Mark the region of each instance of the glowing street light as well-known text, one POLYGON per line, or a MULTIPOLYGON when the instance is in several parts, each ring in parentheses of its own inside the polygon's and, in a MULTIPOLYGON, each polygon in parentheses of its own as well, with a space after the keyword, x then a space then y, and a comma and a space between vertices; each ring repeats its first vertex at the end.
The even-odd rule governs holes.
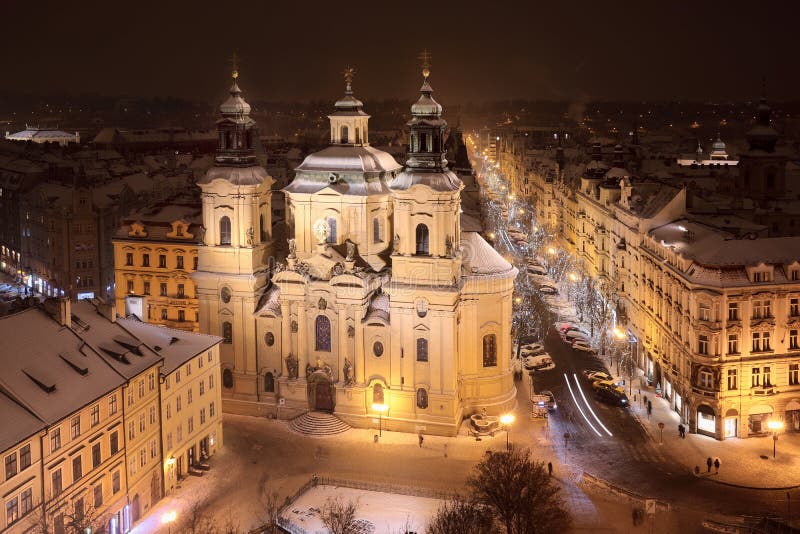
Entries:
POLYGON ((510 450, 509 441, 509 436, 510 426, 515 420, 515 416, 512 414, 505 414, 500 417, 500 422, 504 425, 506 430, 507 444, 507 451, 510 450))
POLYGON ((161 518, 161 523, 167 525, 168 529, 168 533, 171 533, 171 524, 175 522, 177 517, 177 512, 173 510, 174 511, 169 511, 164 513, 161 518))
POLYGON ((625 338, 625 334, 620 328, 615 326, 613 330, 613 333, 616 338, 621 340, 625 338))
POLYGON ((385 404, 377 403, 373 403, 371 408, 379 413, 379 437, 382 437, 382 414, 388 410, 388 406, 385 404))
POLYGON ((568 274, 569 279, 573 282, 577 282, 579 278, 577 274, 573 272, 572 272, 568 274))
POLYGON ((551 246, 552 247, 548 247, 547 252, 551 256, 556 254, 556 250, 555 248, 551 246))
POLYGON ((778 438, 778 432, 784 428, 784 423, 781 421, 776 421, 770 420, 767 424, 768 428, 772 431, 773 443, 773 460, 776 456, 776 446, 778 438))

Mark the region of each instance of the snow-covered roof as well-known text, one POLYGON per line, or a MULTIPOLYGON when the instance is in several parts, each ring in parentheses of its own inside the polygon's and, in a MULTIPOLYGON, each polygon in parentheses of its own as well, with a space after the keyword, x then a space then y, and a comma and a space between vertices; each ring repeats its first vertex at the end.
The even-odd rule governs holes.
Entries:
POLYGON ((402 167, 390 154, 369 146, 333 145, 307 156, 304 160, 295 170, 300 171, 358 172, 394 172, 402 167))
POLYGON ((271 314, 275 316, 281 316, 281 311, 279 298, 280 294, 280 288, 276 285, 272 285, 262 294, 257 305, 255 314, 258 315, 265 313, 271 314))
POLYGON ((203 177, 197 181, 198 184, 208 184, 218 179, 226 180, 235 185, 258 185, 264 182, 269 176, 265 169, 260 166, 255 165, 246 167, 227 167, 215 166, 209 169, 203 177))
POLYGON ((370 302, 367 312, 363 321, 366 322, 370 320, 378 319, 388 323, 390 322, 390 299, 388 295, 382 292, 375 294, 370 302))
POLYGON ((221 337, 190 332, 158 326, 131 319, 120 319, 116 321, 126 330, 143 342, 152 350, 164 359, 163 372, 169 374, 196 356, 210 349, 222 341, 221 337))
POLYGON ((56 129, 42 128, 28 126, 25 130, 11 134, 6 135, 6 139, 14 141, 32 141, 41 143, 48 142, 79 142, 79 135, 76 133, 70 133, 56 129))
POLYGON ((41 430, 45 427, 45 423, 28 410, 24 408, 9 396, 0 391, 0 419, 3 423, 0 429, 0 452, 4 451, 12 447, 41 430))
POLYGON ((423 185, 440 192, 451 191, 459 191, 463 186, 463 184, 456 174, 448 170, 441 172, 428 172, 415 170, 411 171, 407 170, 397 175, 389 184, 390 189, 398 191, 405 191, 417 185, 423 185))
POLYGON ((462 262, 465 276, 472 277, 515 277, 517 273, 516 268, 502 257, 497 251, 476 232, 461 232, 461 244, 463 257, 462 262))
POLYGON ((390 192, 386 183, 381 179, 377 179, 364 180, 357 177, 354 179, 350 176, 341 177, 337 182, 333 183, 329 181, 327 173, 299 172, 291 183, 282 190, 289 193, 298 193, 313 194, 328 188, 343 195, 358 196, 364 196, 386 194, 390 192))

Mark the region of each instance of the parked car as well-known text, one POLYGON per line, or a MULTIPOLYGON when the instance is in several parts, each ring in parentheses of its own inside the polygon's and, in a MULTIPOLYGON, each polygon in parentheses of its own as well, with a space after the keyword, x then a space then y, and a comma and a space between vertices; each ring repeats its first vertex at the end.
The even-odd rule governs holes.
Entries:
POLYGON ((603 387, 595 389, 595 397, 599 400, 606 403, 622 407, 629 407, 629 402, 627 396, 624 392, 616 388, 607 388, 603 387))
POLYGON ((520 352, 523 356, 540 354, 544 352, 544 346, 540 343, 529 343, 523 344, 520 348, 520 352))
POLYGON ((549 411, 553 411, 557 409, 557 405, 556 401, 552 392, 548 390, 544 390, 534 395, 531 398, 532 403, 537 406, 541 408, 545 408, 549 411))
POLYGON ((613 380, 613 378, 607 371, 603 370, 585 370, 584 375, 592 382, 600 380, 613 380))
POLYGON ((591 353, 595 353, 595 350, 590 346, 588 342, 581 340, 577 340, 572 343, 572 349, 579 350, 583 352, 591 353))
POLYGON ((592 382, 592 388, 596 390, 597 389, 614 389, 624 393, 624 389, 616 383, 611 379, 606 380, 596 380, 592 382))
POLYGON ((527 272, 530 274, 540 275, 544 276, 547 275, 547 271, 541 266, 528 264, 527 267, 527 272))
POLYGON ((583 341, 588 343, 588 338, 585 333, 578 331, 574 330, 570 330, 563 334, 562 337, 566 342, 571 343, 575 341, 583 341))
POLYGON ((539 287, 539 291, 544 294, 550 295, 554 295, 558 293, 558 290, 553 286, 545 284, 543 284, 539 287))
POLYGON ((535 356, 529 356, 524 359, 524 366, 527 371, 542 371, 556 368, 553 362, 551 357, 546 353, 535 356))

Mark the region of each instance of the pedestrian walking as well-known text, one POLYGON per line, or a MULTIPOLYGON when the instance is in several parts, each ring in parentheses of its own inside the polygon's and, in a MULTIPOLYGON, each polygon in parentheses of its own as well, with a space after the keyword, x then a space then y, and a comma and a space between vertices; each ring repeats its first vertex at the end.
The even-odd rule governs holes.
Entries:
MULTIPOLYGON (((418 439, 419 447, 422 448, 423 443, 424 439, 422 434, 420 433, 418 437, 418 439)), ((709 462, 711 461, 709 458, 709 462)))
POLYGON ((643 404, 646 405, 648 404, 648 399, 647 395, 644 395, 643 398, 643 404))
POLYGON ((444 457, 447 458, 448 456, 448 445, 449 444, 445 443, 443 449, 444 447, 444 457))
POLYGON ((683 425, 679 423, 678 425, 678 429, 679 437, 682 437, 683 427, 683 425))
POLYGON ((707 463, 707 472, 710 473, 713 462, 711 457, 708 457, 707 460, 706 465, 707 463))
POLYGON ((548 462, 547 466, 548 470, 549 477, 550 476, 552 476, 553 468, 552 462, 548 462))
POLYGON ((719 458, 714 459, 715 474, 718 474, 719 472, 720 463, 719 458))
POLYGON ((652 412, 652 405, 651 401, 647 401, 647 410, 648 418, 649 418, 652 412))

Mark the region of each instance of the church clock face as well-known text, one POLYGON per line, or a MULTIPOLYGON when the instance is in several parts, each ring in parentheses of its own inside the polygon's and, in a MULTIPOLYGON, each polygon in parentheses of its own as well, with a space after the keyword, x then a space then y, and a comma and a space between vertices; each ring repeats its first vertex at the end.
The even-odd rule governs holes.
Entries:
POLYGON ((227 287, 223 287, 220 293, 220 297, 222 301, 226 304, 230 302, 231 298, 231 292, 229 288, 227 287))

